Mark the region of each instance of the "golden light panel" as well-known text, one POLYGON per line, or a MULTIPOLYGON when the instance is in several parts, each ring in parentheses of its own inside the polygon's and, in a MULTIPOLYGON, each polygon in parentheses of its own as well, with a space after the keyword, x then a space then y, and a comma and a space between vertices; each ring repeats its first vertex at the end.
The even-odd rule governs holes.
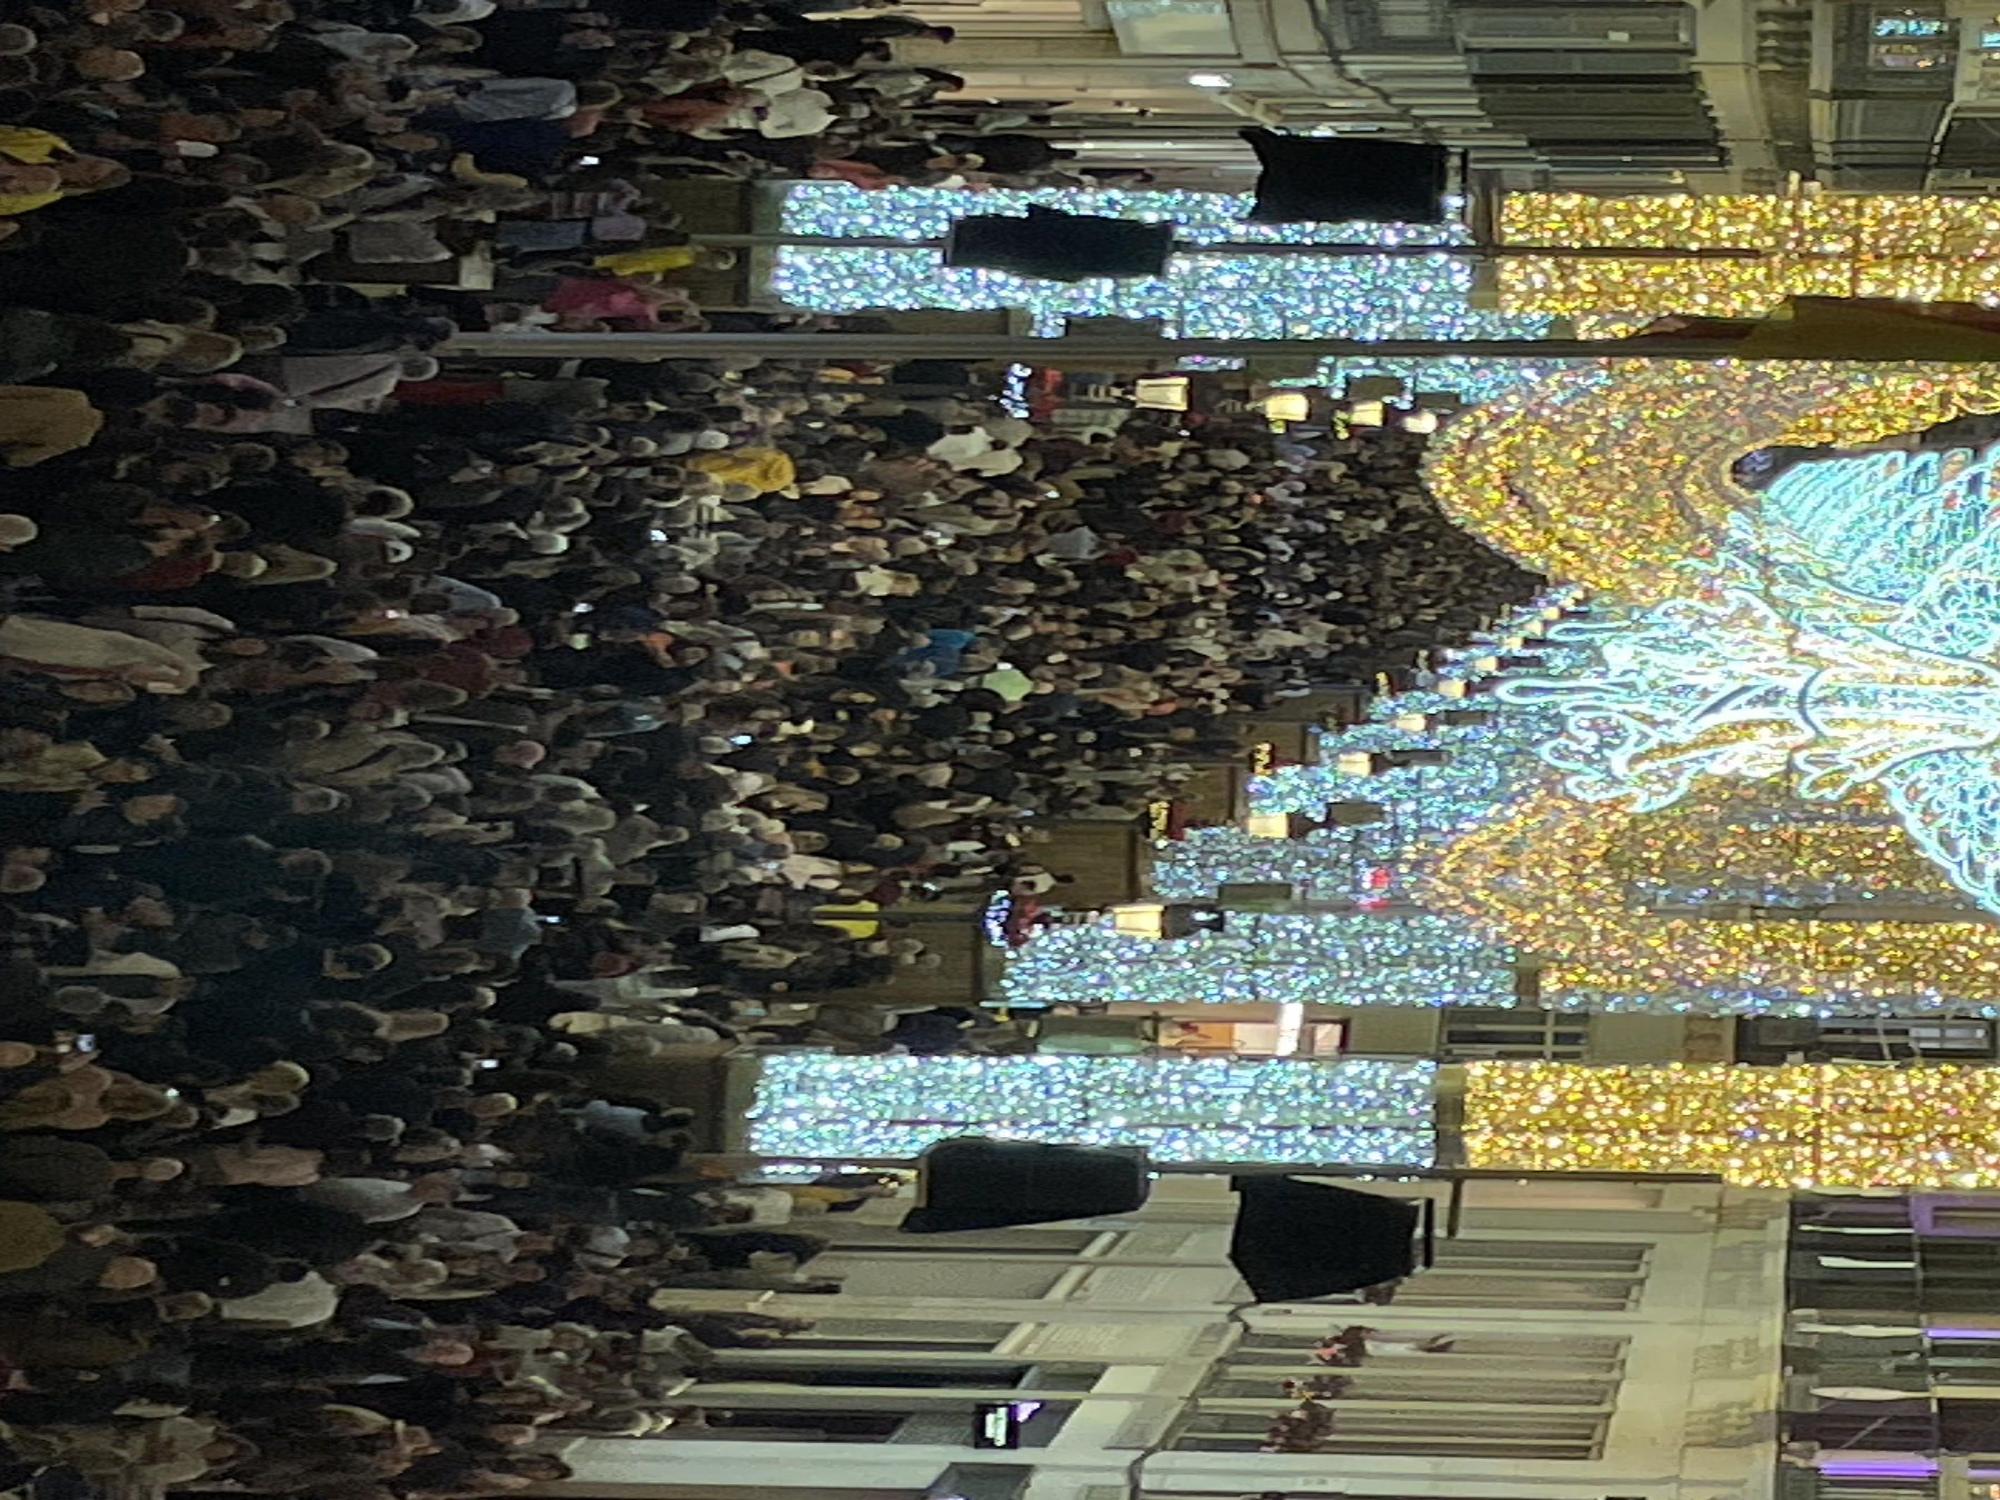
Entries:
POLYGON ((1976 1003, 2000 1000, 2000 926, 1984 920, 1902 921, 1727 919, 1650 911, 1632 895, 1635 875, 1677 861, 1731 873, 1788 866, 1802 883, 1834 881, 1936 892, 1940 904, 1960 898, 1915 867, 1923 858, 1893 824, 1859 832, 1826 825, 1784 833, 1702 819, 1716 789, 1706 788, 1684 806, 1639 816, 1612 804, 1586 804, 1547 787, 1525 797, 1499 818, 1459 837, 1419 874, 1413 893, 1427 908, 1461 914, 1494 937, 1542 960, 1542 995, 1554 1004, 1572 992, 1670 995, 1699 1011, 1704 992, 1763 993, 1841 1009, 1938 992, 1976 1003))
POLYGON ((1732 479, 1732 465, 1750 452, 1777 444, 1858 444, 1924 428, 1965 413, 2000 409, 2000 368, 1978 364, 1646 360, 1600 361, 1556 372, 1460 417, 1431 443, 1425 479, 1451 519, 1532 569, 1630 602, 1653 603, 1681 591, 1681 565, 1711 554, 1730 514, 1755 508, 1756 498, 1732 479))
POLYGON ((1931 861, 1915 848, 1874 787, 1858 788, 1833 816, 1826 804, 1801 803, 1784 785, 1772 782, 1714 782, 1677 804, 1634 822, 1631 836, 1612 844, 1604 860, 1609 874, 1631 885, 1701 886, 1725 876, 1731 884, 1777 891, 1833 886, 1898 892, 1903 899, 1962 906, 1965 899, 1931 861))
POLYGON ((1676 261, 1510 257, 1499 263, 1500 309, 1509 314, 1580 316, 1623 313, 1749 316, 1768 312, 1787 296, 1810 295, 1974 302, 2000 300, 2000 208, 1983 199, 1895 195, 1815 196, 1725 195, 1600 199, 1577 194, 1513 194, 1504 199, 1501 218, 1501 242, 1513 245, 1739 248, 1767 252, 1757 260, 1676 261))
POLYGON ((1946 1066, 1887 1069, 1848 1064, 1750 1068, 1721 1065, 1598 1066, 1552 1063, 1478 1063, 1466 1067, 1463 1135, 1468 1166, 1512 1172, 1712 1173, 1738 1185, 1765 1187, 1989 1187, 2000 1185, 2000 1139, 1992 1127, 2000 1109, 2000 1069, 1946 1066))

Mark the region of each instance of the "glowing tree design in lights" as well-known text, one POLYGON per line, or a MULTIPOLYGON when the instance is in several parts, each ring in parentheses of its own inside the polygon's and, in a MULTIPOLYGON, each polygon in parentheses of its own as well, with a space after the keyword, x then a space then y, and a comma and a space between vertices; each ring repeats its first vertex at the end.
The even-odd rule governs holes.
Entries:
MULTIPOLYGON (((1984 474, 1992 450, 1952 467, 1950 484, 1854 486, 1832 465, 1801 465, 1765 495, 1760 525, 1737 524, 1738 547, 1723 552, 1697 582, 1697 597, 1664 602, 1609 631, 1571 627, 1594 638, 1606 664, 1602 675, 1564 681, 1525 680, 1502 686, 1502 699, 1561 704, 1569 727, 1543 750, 1573 795, 1592 801, 1623 801, 1641 813, 1671 806, 1704 777, 1786 778, 1807 800, 1837 800, 1878 783, 1918 844, 1979 904, 2000 911, 2000 666, 1991 649, 2000 639, 2000 559, 1984 507, 1966 524, 1959 477, 1984 474), (1880 593, 1847 589, 1821 571, 1827 562, 1814 546, 1815 535, 1886 536, 1908 542, 1894 563, 1857 569, 1880 593), (1871 525, 1878 504, 1892 512, 1871 525)), ((1933 460, 1931 478, 1948 471, 1933 460)))
MULTIPOLYGON (((1821 627, 1802 629, 1750 588, 1713 586, 1703 600, 1674 602, 1648 611, 1604 643, 1607 670, 1603 676, 1555 682, 1527 679, 1502 685, 1501 696, 1525 702, 1559 702, 1570 716, 1569 728, 1542 753, 1568 774, 1564 786, 1587 801, 1628 800, 1636 811, 1654 811, 1676 803, 1705 775, 1758 779, 1792 773, 1803 796, 1835 798, 1884 776, 1904 773, 1936 754, 1986 748, 2000 735, 1994 716, 2000 673, 1993 665, 1920 650, 1861 627, 1842 638, 1821 627)), ((1784 599, 1798 614, 1852 599, 1809 595, 1784 599)))
POLYGON ((1732 462, 1769 443, 1861 438, 2000 402, 1993 375, 1975 368, 1803 365, 1780 371, 1737 363, 1584 373, 1473 416, 1436 449, 1431 476, 1445 505, 1523 560, 1579 562, 1601 584, 1649 606, 1615 627, 1581 624, 1556 633, 1598 648, 1606 668, 1583 678, 1507 684, 1502 699, 1563 707, 1568 727, 1544 751, 1572 795, 1648 813, 1675 804, 1704 778, 1784 779, 1802 799, 1833 801, 1878 789, 1922 850, 1983 907, 2000 910, 2000 549, 1987 489, 1997 450, 1906 457, 1874 454, 1799 464, 1758 492, 1732 476, 1732 462), (1715 397, 1737 397, 1728 421, 1713 421, 1715 397))

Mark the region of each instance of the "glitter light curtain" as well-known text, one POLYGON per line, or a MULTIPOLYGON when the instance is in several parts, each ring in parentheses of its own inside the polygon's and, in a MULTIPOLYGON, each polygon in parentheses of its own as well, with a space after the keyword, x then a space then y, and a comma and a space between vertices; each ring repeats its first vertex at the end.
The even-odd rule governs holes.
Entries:
POLYGON ((1345 1059, 1334 1063, 1275 1060, 1263 1062, 1086 1056, 842 1056, 774 1053, 765 1055, 752 1110, 749 1149, 763 1156, 890 1160, 913 1158, 935 1141, 966 1134, 1070 1144, 1144 1146, 1156 1161, 1430 1166, 1435 1156, 1433 1100, 1436 1065, 1430 1062, 1345 1059))
MULTIPOLYGON (((934 250, 797 248, 781 251, 772 288, 793 304, 829 312, 878 308, 1017 308, 1031 313, 1037 332, 1054 336, 1071 316, 1159 318, 1171 334, 1207 337, 1537 337, 1561 317, 1583 336, 1611 337, 1665 313, 1744 317, 1770 311, 1789 295, 1824 295, 2000 303, 2000 209, 1983 200, 1895 195, 1727 195, 1600 199, 1571 194, 1514 194, 1501 203, 1500 240, 1509 245, 1735 248, 1763 252, 1755 259, 1693 261, 1510 256, 1497 261, 1490 294, 1476 286, 1473 262, 1440 256, 1413 259, 1177 257, 1165 279, 1062 286, 971 270, 947 270, 934 250)), ((830 183, 793 188, 782 219, 787 232, 832 237, 942 238, 954 219, 973 213, 1020 213, 1030 203, 1110 216, 1175 221, 1189 241, 1461 243, 1467 231, 1367 224, 1258 226, 1242 223, 1247 197, 1185 191, 892 189, 874 194, 830 183)), ((1322 377, 1384 372, 1484 400, 1540 376, 1543 368, 1456 361, 1347 362, 1322 377)))
POLYGON ((2000 1105, 2000 1068, 1938 1066, 1896 1069, 1838 1064, 1754 1068, 1724 1065, 1596 1066, 1550 1063, 1475 1064, 1466 1069, 1463 1132, 1467 1166, 1525 1172, 1705 1173, 1745 1186, 1810 1189, 1906 1186, 1985 1188, 2000 1185, 2000 1152, 1991 1127, 2000 1105))
POLYGON ((1513 1005, 1516 953, 1460 919, 1423 913, 1259 915, 1231 913, 1224 931, 1167 942, 1120 933, 1108 923, 1049 929, 1008 966, 996 996, 1004 1003, 1309 1004, 1343 1007, 1366 1005, 1513 1005))
POLYGON ((1422 1167, 1435 1163, 1437 1089, 1462 1087, 1461 1126, 1466 1166, 1512 1172, 1701 1173, 1746 1186, 1848 1188, 1878 1186, 1989 1187, 2000 1185, 2000 1150, 1990 1126, 2000 1107, 2000 1069, 1942 1065, 1891 1070, 1848 1064, 1753 1068, 1699 1065, 1622 1066, 1496 1062, 1443 1071, 1426 1062, 1223 1062, 1091 1057, 848 1057, 783 1053, 766 1055, 752 1115, 751 1149, 765 1155, 825 1160, 905 1160, 941 1138, 968 1133, 1075 1144, 1144 1145, 1157 1161, 1422 1167))
MULTIPOLYGON (((1023 310, 1039 335, 1060 336, 1069 318, 1159 319, 1169 336, 1277 339, 1321 337, 1533 338, 1549 330, 1549 318, 1484 311, 1475 306, 1472 262, 1448 257, 1360 258, 1176 255, 1164 278, 1098 279, 1072 284, 1025 280, 998 272, 946 268, 936 249, 791 247, 778 255, 771 289, 792 305, 830 312, 927 308, 1023 310)), ((1018 214, 1031 204, 1114 217, 1176 222, 1181 239, 1197 242, 1452 244, 1468 238, 1463 226, 1422 227, 1370 224, 1257 226, 1244 223, 1249 197, 1184 191, 964 190, 905 188, 866 193, 844 185, 805 185, 790 190, 782 222, 787 233, 837 237, 941 239, 955 220, 970 214, 1018 214)), ((1328 381, 1361 374, 1393 374, 1426 389, 1448 389, 1484 398, 1550 368, 1469 361, 1346 361, 1322 370, 1328 381)))
POLYGON ((1511 258, 1499 266, 1499 307, 1510 314, 1577 317, 1586 337, 1598 332, 1591 319, 1626 309, 1720 316, 1757 316, 1774 308, 1787 296, 1881 297, 1925 301, 2000 301, 2000 208, 1986 199, 1885 195, 1762 196, 1740 195, 1598 198, 1575 194, 1514 194, 1503 200, 1500 235, 1507 244, 1756 249, 1767 253, 1758 259, 1709 261, 1511 258))

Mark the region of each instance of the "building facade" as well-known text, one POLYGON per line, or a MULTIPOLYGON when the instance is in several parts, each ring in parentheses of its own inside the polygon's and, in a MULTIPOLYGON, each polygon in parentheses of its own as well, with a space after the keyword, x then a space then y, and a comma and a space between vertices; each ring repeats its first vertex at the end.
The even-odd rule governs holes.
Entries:
POLYGON ((1466 0, 974 0, 931 0, 915 9, 961 29, 950 49, 922 58, 965 75, 969 93, 1023 105, 1062 102, 1055 129, 1091 163, 1128 163, 1219 186, 1254 171, 1233 132, 1253 121, 1291 129, 1418 134, 1468 151, 1473 167, 1511 186, 1562 185, 1588 189, 1766 190, 1782 181, 1765 76, 1759 69, 1760 12, 1751 0, 1693 4, 1541 3, 1522 6, 1466 0))
POLYGON ((914 8, 961 31, 949 51, 922 58, 965 75, 968 95, 1025 106, 1060 102, 1055 129, 1091 163, 1143 165, 1200 186, 1246 180, 1253 170, 1233 132, 1249 120, 1293 129, 1417 134, 1461 148, 1498 186, 1610 193, 1771 191, 1793 174, 1845 191, 1960 191, 1990 187, 2000 166, 2000 29, 1992 10, 1959 0, 1904 5, 1877 0, 1716 0, 1706 5, 1600 0, 926 0, 914 8))
POLYGON ((2000 1207, 1990 1195, 1910 1194, 1860 1198, 1802 1195, 1791 1205, 1783 1388, 1780 1417, 1780 1493, 1789 1500, 1985 1500, 2000 1477, 2000 1325, 1993 1294, 2000 1263, 2000 1207))
POLYGON ((584 1441, 568 1456, 578 1472, 565 1491, 633 1500, 949 1500, 1203 1500, 1265 1493, 1504 1500, 1765 1500, 1774 1485, 1787 1205, 1783 1195, 1704 1183, 1481 1183, 1468 1188, 1461 1229, 1386 1307, 1322 1303, 1251 1307, 1225 1256, 1235 1204, 1222 1178, 1162 1178, 1143 1212, 1114 1218, 919 1239, 896 1234, 894 1201, 825 1224, 835 1242, 813 1269, 846 1278, 839 1298, 766 1295, 757 1307, 816 1319, 813 1329, 773 1349, 721 1351, 717 1368, 675 1398, 695 1418, 658 1439, 584 1441), (1298 1404, 1284 1383, 1334 1378, 1331 1427, 1301 1452, 1267 1452, 1273 1421, 1298 1404), (1317 1346, 1363 1324, 1366 1357, 1336 1369, 1320 1361, 1317 1346))

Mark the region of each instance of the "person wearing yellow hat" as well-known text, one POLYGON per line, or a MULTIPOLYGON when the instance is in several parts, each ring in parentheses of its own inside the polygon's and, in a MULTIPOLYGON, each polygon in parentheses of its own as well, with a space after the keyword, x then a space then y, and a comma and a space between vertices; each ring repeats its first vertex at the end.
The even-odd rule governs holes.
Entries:
POLYGON ((796 469, 790 456, 779 449, 752 447, 699 454, 687 460, 688 466, 709 474, 725 483, 742 484, 764 495, 789 488, 796 478, 796 469))
POLYGON ((697 263, 699 252, 692 245, 673 245, 614 252, 595 257, 593 264, 595 268, 619 276, 666 273, 687 268, 697 263))
POLYGON ((64 139, 48 131, 22 126, 0 126, 0 217, 11 217, 49 206, 67 196, 122 185, 131 175, 122 165, 103 157, 80 155, 64 139))

